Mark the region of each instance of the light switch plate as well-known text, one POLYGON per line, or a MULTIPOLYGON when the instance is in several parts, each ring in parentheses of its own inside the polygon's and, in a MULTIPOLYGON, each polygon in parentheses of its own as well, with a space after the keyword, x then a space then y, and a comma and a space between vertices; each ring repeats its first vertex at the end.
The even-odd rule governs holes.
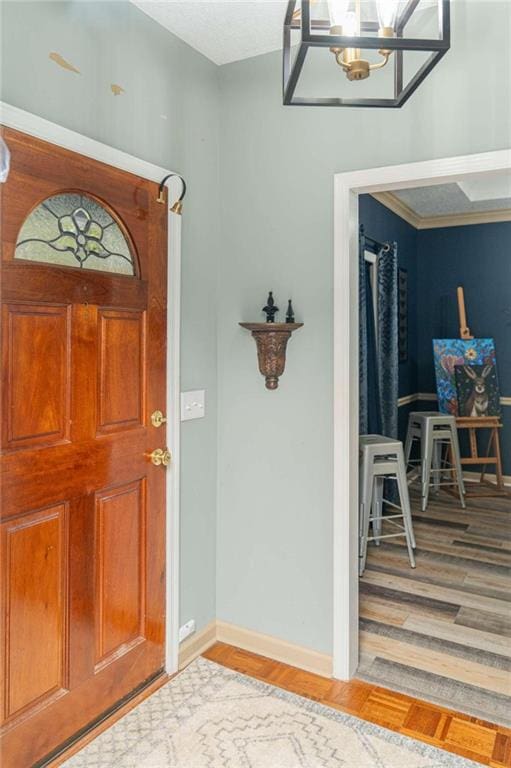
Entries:
POLYGON ((181 421, 200 418, 205 417, 205 390, 196 390, 181 393, 181 421))

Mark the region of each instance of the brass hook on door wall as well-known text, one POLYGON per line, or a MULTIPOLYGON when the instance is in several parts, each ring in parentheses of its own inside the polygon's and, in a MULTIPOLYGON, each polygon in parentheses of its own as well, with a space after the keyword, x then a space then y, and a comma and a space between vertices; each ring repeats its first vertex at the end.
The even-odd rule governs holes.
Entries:
POLYGON ((158 193, 157 202, 164 204, 165 200, 163 192, 164 187, 167 180, 173 177, 179 178, 182 184, 182 191, 180 196, 178 199, 170 209, 174 213, 181 215, 182 211, 184 197, 185 197, 187 189, 186 183, 182 176, 175 173, 171 173, 164 177, 160 183, 158 193))

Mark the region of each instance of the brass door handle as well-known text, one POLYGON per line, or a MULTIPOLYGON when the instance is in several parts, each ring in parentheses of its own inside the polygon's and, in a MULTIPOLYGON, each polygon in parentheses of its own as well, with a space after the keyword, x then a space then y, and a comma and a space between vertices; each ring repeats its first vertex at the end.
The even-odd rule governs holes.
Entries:
POLYGON ((156 466, 162 465, 166 467, 170 464, 171 460, 171 456, 170 452, 166 449, 156 448, 150 455, 150 459, 152 463, 156 466))
POLYGON ((166 423, 167 421, 166 416, 165 418, 163 414, 160 410, 156 410, 152 413, 151 418, 151 422, 154 427, 159 427, 166 423))

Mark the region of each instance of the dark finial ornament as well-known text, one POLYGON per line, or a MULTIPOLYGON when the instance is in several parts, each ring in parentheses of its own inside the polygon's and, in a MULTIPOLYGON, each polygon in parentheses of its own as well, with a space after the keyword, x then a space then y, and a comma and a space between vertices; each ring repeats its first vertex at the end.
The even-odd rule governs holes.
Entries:
POLYGON ((266 388, 272 390, 278 387, 280 376, 284 373, 287 343, 293 331, 299 329, 303 324, 294 322, 294 315, 291 300, 289 300, 285 323, 276 323, 274 317, 279 310, 275 303, 271 290, 268 297, 266 306, 262 310, 267 316, 266 323, 240 323, 241 326, 250 331, 256 342, 260 373, 265 377, 266 388))
POLYGON ((268 297, 266 306, 262 310, 267 316, 266 323, 240 323, 241 326, 251 332, 256 343, 259 368, 260 373, 264 376, 266 388, 273 391, 278 388, 280 378, 284 372, 285 366, 287 344, 293 332, 302 327, 303 323, 295 323, 291 300, 289 300, 285 323, 275 323, 274 316, 279 310, 275 303, 271 290, 268 297))
POLYGON ((266 322, 271 323, 275 322, 274 318, 275 314, 279 311, 279 307, 275 306, 275 302, 273 296, 272 291, 270 291, 268 297, 266 306, 262 310, 267 316, 266 322))

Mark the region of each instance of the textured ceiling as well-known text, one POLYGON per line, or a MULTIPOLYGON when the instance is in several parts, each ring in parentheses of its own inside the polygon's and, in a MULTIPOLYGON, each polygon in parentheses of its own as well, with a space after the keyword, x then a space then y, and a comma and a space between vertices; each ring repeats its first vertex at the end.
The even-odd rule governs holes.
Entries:
MULTIPOLYGON (((131 0, 131 2, 156 21, 214 62, 219 65, 282 49, 283 24, 287 0, 131 0)), ((415 19, 435 19, 437 0, 420 0, 414 15, 415 19)), ((375 0, 361 0, 362 17, 376 20, 376 9, 375 0)), ((326 0, 313 0, 313 12, 323 19, 327 17, 328 9, 326 0)), ((402 9, 407 5, 407 0, 399 0, 402 9)))
MULTIPOLYGON (((470 200, 457 183, 439 185, 394 191, 393 195, 398 198, 419 217, 424 218, 457 214, 462 213, 473 213, 506 209, 511 209, 511 175, 506 177, 507 183, 502 183, 502 176, 493 188, 494 198, 486 197, 493 192, 487 180, 481 182, 481 194, 483 194, 483 184, 486 199, 470 200)), ((471 181, 471 197, 473 197, 473 192, 477 187, 477 181, 471 181)))
POLYGON ((287 0, 244 0, 200 0, 130 0, 139 8, 156 21, 214 62, 219 65, 280 49, 282 45, 282 28, 287 0))

